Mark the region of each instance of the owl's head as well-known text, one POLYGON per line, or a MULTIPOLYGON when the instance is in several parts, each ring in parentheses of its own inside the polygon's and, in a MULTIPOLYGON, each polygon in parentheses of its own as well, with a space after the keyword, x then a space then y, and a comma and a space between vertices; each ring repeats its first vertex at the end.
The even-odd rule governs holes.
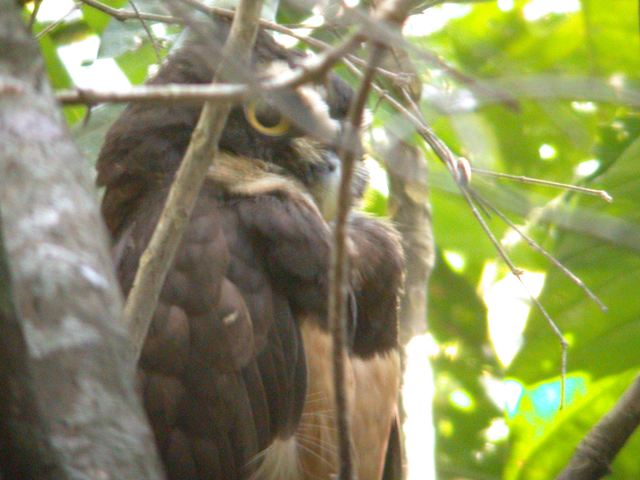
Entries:
MULTIPOLYGON (((344 130, 343 126, 352 94, 351 88, 337 77, 331 76, 322 84, 303 85, 292 91, 280 91, 254 98, 232 109, 219 143, 220 152, 258 161, 273 173, 289 177, 302 185, 314 198, 317 205, 325 218, 332 219, 336 209, 337 194, 341 173, 341 162, 337 153, 344 130)), ((278 60, 258 65, 258 75, 267 78, 273 78, 289 72, 291 65, 278 60)), ((366 182, 365 169, 361 168, 357 170, 353 193, 360 194, 366 182)), ((360 151, 360 145, 352 145, 356 150, 360 151)))
MULTIPOLYGON (((294 90, 274 92, 253 98, 232 108, 219 143, 220 152, 229 160, 235 157, 246 166, 248 160, 260 165, 271 173, 292 179, 312 194, 321 212, 329 219, 334 213, 341 167, 337 149, 353 92, 346 82, 334 75, 329 75, 322 82, 304 85, 294 90)), ((98 185, 106 187, 102 209, 112 234, 119 228, 124 212, 134 206, 147 191, 166 187, 171 181, 187 148, 201 110, 201 105, 139 104, 129 106, 108 132, 97 163, 98 185)), ((206 35, 193 36, 169 58, 149 84, 184 83, 202 84, 211 82, 220 59, 220 52, 229 31, 229 20, 216 17, 206 35)), ((285 49, 263 30, 257 36, 252 58, 252 73, 256 78, 276 76, 298 65, 304 58, 300 53, 285 49)), ((362 192, 366 182, 364 169, 359 169, 354 188, 356 195, 362 192)))

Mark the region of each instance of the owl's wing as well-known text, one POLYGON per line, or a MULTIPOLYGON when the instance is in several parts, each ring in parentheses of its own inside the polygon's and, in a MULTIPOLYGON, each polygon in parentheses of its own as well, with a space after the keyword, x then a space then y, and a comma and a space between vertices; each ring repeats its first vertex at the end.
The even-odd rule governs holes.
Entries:
POLYGON ((402 479, 404 474, 403 467, 403 449, 400 419, 397 415, 393 422, 389 436, 382 475, 382 480, 395 480, 402 479))
MULTIPOLYGON (((234 479, 248 477, 257 465, 256 456, 277 437, 287 437, 294 432, 302 411, 306 388, 306 366, 297 317, 311 313, 316 318, 326 318, 326 276, 328 253, 327 227, 314 209, 281 194, 226 198, 210 186, 205 186, 185 233, 173 265, 168 273, 141 357, 141 382, 145 406, 170 478, 199 479, 234 479)), ((140 206, 116 243, 118 272, 125 294, 130 287, 139 258, 147 243, 163 202, 161 196, 150 195, 140 206)))

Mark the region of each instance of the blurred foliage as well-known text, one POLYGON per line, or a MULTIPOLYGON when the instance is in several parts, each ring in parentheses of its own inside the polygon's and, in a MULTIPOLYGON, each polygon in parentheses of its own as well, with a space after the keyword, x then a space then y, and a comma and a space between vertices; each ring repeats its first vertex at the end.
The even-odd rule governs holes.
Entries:
MULTIPOLYGON (((387 103, 372 99, 372 128, 389 127, 423 149, 430 159, 434 226, 438 252, 437 265, 430 282, 430 330, 440 349, 433 359, 437 392, 434 403, 439 479, 550 479, 563 468, 580 439, 613 404, 637 374, 640 361, 640 297, 634 289, 640 282, 640 119, 635 107, 618 99, 636 99, 640 68, 637 1, 633 0, 503 0, 499 2, 453 2, 423 11, 417 7, 407 29, 412 59, 423 83, 423 111, 438 134, 455 152, 469 157, 475 167, 605 189, 616 199, 613 203, 556 189, 491 179, 475 173, 472 185, 574 272, 610 307, 602 313, 581 290, 522 241, 509 241, 509 250, 518 266, 546 274, 540 299, 569 341, 569 376, 567 380, 567 408, 559 412, 560 346, 542 316, 534 309, 524 331, 522 348, 513 363, 504 365, 497 358, 489 333, 485 300, 487 265, 500 260, 449 176, 427 147, 414 139, 409 127, 387 103), (439 56, 449 68, 419 53, 419 48, 439 56), (491 433, 502 422, 509 427, 506 437, 491 433), (447 260, 453 252, 461 261, 454 266, 447 260)), ((159 62, 150 40, 139 21, 119 22, 84 4, 58 24, 51 19, 34 22, 33 31, 38 35, 43 55, 54 89, 68 88, 74 82, 59 54, 60 48, 97 36, 100 47, 81 66, 89 71, 96 61, 112 59, 132 84, 139 84, 159 62)), ((120 109, 110 107, 95 109, 87 128, 77 127, 79 144, 89 158, 95 158, 105 129, 120 109)), ((635 435, 613 464, 613 479, 640 478, 637 456, 640 437, 635 435)), ((302 22, 309 14, 309 4, 286 0, 277 15, 281 23, 302 22)), ((175 26, 153 25, 154 36, 163 57, 179 32, 175 26)), ((366 196, 366 208, 377 215, 386 213, 385 194, 372 189, 366 196)), ((487 221, 499 239, 511 238, 510 229, 494 215, 487 221)), ((85 107, 64 107, 69 124, 79 126, 85 107)), ((337 29, 322 28, 313 32, 315 37, 332 43, 337 39, 337 29)), ((157 11, 158 2, 137 0, 141 11, 157 11)), ((103 0, 114 8, 126 7, 126 0, 103 0)), ((353 83, 358 80, 341 66, 338 71, 353 83)), ((59 6, 61 18, 70 7, 59 6)), ((519 343, 519 336, 501 341, 519 343)), ((29 17, 30 3, 25 9, 25 22, 29 17)), ((332 15, 338 2, 330 2, 332 15)))

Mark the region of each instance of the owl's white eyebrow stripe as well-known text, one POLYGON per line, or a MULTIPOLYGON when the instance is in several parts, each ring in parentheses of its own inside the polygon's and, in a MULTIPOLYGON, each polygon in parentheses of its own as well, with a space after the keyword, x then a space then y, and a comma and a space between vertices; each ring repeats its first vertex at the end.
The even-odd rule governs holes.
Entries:
POLYGON ((340 126, 339 121, 331 117, 326 92, 323 87, 319 86, 318 87, 307 85, 300 87, 296 90, 302 100, 310 113, 321 125, 325 131, 334 136, 338 134, 340 130, 340 126), (324 96, 319 92, 325 91, 324 96))

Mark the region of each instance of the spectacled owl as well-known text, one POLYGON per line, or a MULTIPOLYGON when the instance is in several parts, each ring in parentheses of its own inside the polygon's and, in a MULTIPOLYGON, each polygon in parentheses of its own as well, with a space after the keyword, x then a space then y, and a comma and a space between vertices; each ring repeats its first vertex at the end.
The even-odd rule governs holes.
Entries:
MULTIPOLYGON (((163 287, 139 361, 139 380, 146 411, 170 479, 330 479, 338 469, 330 336, 327 323, 328 272, 331 244, 331 218, 335 209, 340 170, 336 147, 352 94, 351 87, 334 75, 324 81, 233 107, 219 143, 219 155, 211 167, 163 287)), ((397 233, 384 223, 359 213, 349 218, 350 273, 349 278, 349 346, 347 381, 356 469, 360 480, 399 478, 399 443, 396 404, 400 380, 397 310, 403 275, 403 258, 397 233)), ((138 263, 154 229, 176 171, 188 145, 201 110, 199 105, 131 104, 108 131, 97 165, 97 184, 105 187, 101 210, 113 238, 118 277, 125 295, 130 290, 138 263)), ((150 84, 181 83, 211 83, 230 22, 216 17, 209 37, 193 37, 167 60, 150 84)), ((265 31, 259 31, 251 63, 257 77, 297 66, 303 57, 278 45, 265 31)))

